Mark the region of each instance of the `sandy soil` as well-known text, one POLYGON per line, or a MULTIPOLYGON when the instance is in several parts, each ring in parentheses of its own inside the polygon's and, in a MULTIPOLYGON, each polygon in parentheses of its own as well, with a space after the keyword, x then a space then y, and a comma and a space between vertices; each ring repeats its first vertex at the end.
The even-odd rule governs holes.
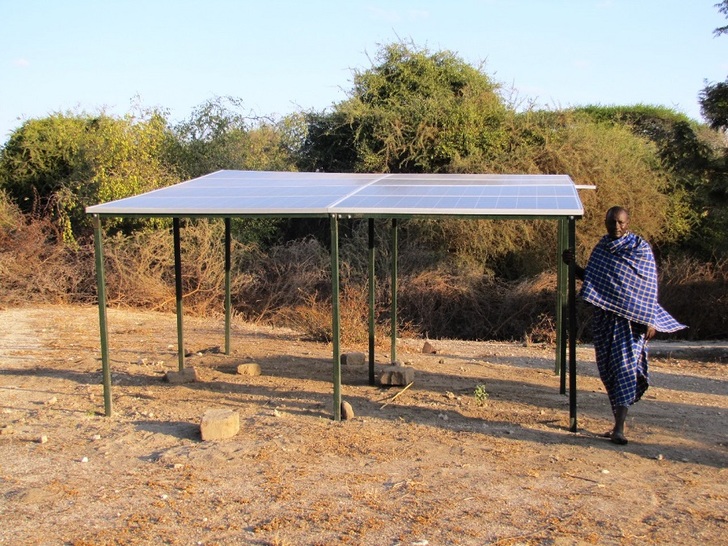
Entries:
MULTIPOLYGON (((569 433, 568 397, 560 394, 552 346, 433 340, 437 354, 422 354, 423 340, 400 340, 399 357, 417 370, 412 388, 368 386, 366 366, 343 367, 343 395, 357 414, 351 421, 332 421, 331 346, 306 341, 294 332, 234 322, 232 355, 217 352, 223 341, 222 320, 185 318, 186 344, 201 381, 177 386, 162 381, 166 372, 177 370, 175 315, 109 310, 114 415, 103 416, 97 310, 92 307, 27 307, 0 310, 0 544, 170 544, 354 544, 371 545, 520 544, 725 544, 728 536, 728 375, 726 346, 702 348, 656 344, 651 362, 653 386, 628 415, 628 446, 617 446, 599 436, 611 427, 608 401, 595 372, 592 348, 579 346, 579 433, 569 433), (200 420, 208 409, 231 409, 239 413, 242 428, 232 439, 201 441, 200 420), (261 376, 236 375, 238 363, 259 362, 261 376), (475 398, 476 386, 485 384, 486 400, 475 398)), ((387 364, 389 349, 381 346, 376 361, 387 364)))

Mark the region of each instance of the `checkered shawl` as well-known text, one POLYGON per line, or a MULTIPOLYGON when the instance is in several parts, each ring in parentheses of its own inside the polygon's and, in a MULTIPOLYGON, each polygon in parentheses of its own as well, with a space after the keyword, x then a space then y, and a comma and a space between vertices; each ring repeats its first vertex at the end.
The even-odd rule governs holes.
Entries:
POLYGON ((631 232, 618 239, 613 239, 606 234, 594 248, 586 268, 581 293, 582 298, 593 305, 622 317, 632 322, 651 326, 661 332, 673 332, 687 327, 678 322, 659 305, 657 299, 657 272, 653 254, 648 242, 631 232))

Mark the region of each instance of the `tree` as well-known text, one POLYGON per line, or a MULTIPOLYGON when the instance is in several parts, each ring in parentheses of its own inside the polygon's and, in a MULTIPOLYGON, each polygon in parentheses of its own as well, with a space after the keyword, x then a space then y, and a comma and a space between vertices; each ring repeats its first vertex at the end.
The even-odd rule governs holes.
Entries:
POLYGON ((710 127, 717 130, 724 130, 728 129, 728 77, 725 82, 710 83, 706 82, 706 87, 699 93, 699 101, 703 117, 707 120, 710 127))
POLYGON ((382 47, 372 68, 354 74, 354 86, 349 99, 335 106, 332 113, 309 114, 309 137, 304 148, 304 159, 309 167, 328 171, 345 169, 366 172, 444 172, 457 159, 500 146, 504 140, 500 124, 507 110, 497 93, 498 85, 480 70, 469 65, 447 50, 433 53, 401 42, 382 47))
MULTIPOLYGON (((90 233, 90 223, 85 211, 86 206, 121 198, 151 190, 177 181, 173 170, 162 161, 162 152, 169 144, 170 135, 164 115, 160 111, 152 110, 117 118, 105 114, 91 115, 84 113, 57 113, 45 118, 28 120, 12 134, 9 140, 0 152, 0 186, 18 205, 25 214, 33 212, 52 217, 67 243, 75 245, 76 239, 90 233)), ((116 219, 106 223, 112 229, 141 225, 139 221, 116 219)))
POLYGON ((222 169, 257 170, 294 170, 300 130, 305 126, 300 116, 290 116, 279 121, 255 116, 252 112, 245 112, 243 100, 232 97, 215 97, 198 106, 189 118, 174 127, 176 142, 170 153, 170 159, 177 167, 184 178, 193 178, 222 169))
MULTIPOLYGON (((728 79, 724 82, 710 83, 706 81, 706 85, 699 94, 699 101, 701 108, 701 113, 708 122, 712 129, 717 129, 724 130, 728 128, 728 79)), ((728 0, 721 0, 723 1, 715 5, 722 14, 728 17, 728 0)), ((713 35, 717 37, 728 32, 728 26, 723 26, 715 29, 713 35)))
MULTIPOLYGON (((718 8, 719 12, 728 17, 728 0, 724 0, 714 6, 718 8)), ((728 26, 723 26, 715 29, 714 32, 714 36, 719 36, 725 33, 728 33, 728 26)))

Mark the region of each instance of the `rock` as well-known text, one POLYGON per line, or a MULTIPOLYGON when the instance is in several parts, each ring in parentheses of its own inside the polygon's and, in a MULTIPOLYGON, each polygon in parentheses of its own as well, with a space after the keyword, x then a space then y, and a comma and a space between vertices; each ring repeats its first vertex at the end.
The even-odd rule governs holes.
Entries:
POLYGON ((196 369, 193 367, 189 367, 184 369, 181 371, 170 371, 166 372, 165 377, 166 381, 173 384, 177 384, 190 383, 199 381, 198 375, 196 369))
POLYGON ((226 409, 212 409, 206 411, 201 421, 200 430, 203 441, 227 439, 233 437, 238 433, 240 426, 239 414, 234 411, 226 409))
POLYGON ((387 386, 405 386, 414 381, 414 368, 409 366, 391 365, 383 368, 379 377, 380 385, 387 386))
POLYGON ((435 354, 438 352, 435 348, 429 341, 425 341, 425 342, 422 348, 422 353, 427 354, 435 354))
POLYGON ((364 352, 348 352, 340 355, 340 361, 342 365, 355 365, 359 366, 364 365, 366 358, 364 352))
POLYGON ((351 404, 345 401, 342 401, 341 406, 341 418, 344 420, 349 420, 354 418, 355 414, 351 404))
POLYGON ((252 376, 256 376, 261 375, 261 366, 257 363, 244 363, 246 364, 241 364, 237 366, 237 374, 242 375, 252 376))

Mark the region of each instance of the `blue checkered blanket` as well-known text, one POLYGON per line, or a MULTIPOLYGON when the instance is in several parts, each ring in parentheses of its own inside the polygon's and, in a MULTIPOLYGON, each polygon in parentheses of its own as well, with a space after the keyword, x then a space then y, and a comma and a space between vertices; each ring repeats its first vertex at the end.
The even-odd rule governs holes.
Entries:
POLYGON ((631 232, 618 239, 613 239, 606 234, 595 247, 585 269, 581 295, 584 300, 600 308, 613 313, 630 321, 651 326, 661 332, 673 332, 687 327, 677 321, 659 305, 657 300, 658 290, 656 265, 651 248, 645 240, 631 232))

